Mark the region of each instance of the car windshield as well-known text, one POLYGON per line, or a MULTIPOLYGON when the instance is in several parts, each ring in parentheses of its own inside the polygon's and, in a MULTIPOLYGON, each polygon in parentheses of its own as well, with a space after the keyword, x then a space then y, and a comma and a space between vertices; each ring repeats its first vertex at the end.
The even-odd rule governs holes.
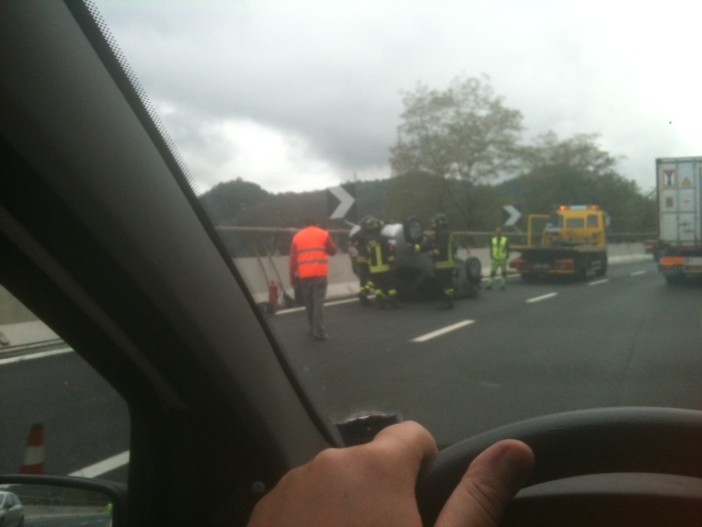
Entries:
POLYGON ((401 2, 221 2, 93 0, 122 61, 167 136, 227 257, 232 259, 283 358, 324 424, 342 430, 349 420, 376 414, 387 420, 415 419, 429 428, 442 446, 507 423, 568 410, 616 406, 667 406, 700 409, 699 290, 692 274, 702 272, 701 167, 697 127, 696 18, 687 2, 630 6, 595 1, 401 2), (684 202, 684 216, 672 220, 691 248, 670 275, 658 269, 660 236, 658 199, 664 189, 669 212, 684 202), (606 223, 584 218, 583 206, 606 214, 606 223))

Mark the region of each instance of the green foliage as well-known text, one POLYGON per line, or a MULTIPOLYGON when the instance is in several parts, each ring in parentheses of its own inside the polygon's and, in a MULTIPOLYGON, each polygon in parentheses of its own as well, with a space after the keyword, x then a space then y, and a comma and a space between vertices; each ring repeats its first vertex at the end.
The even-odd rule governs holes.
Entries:
POLYGON ((605 179, 612 181, 621 179, 615 171, 616 161, 610 154, 599 149, 595 143, 596 136, 580 135, 560 142, 554 133, 549 133, 539 138, 534 146, 524 148, 523 176, 524 188, 524 208, 529 211, 543 211, 556 204, 597 203, 602 199, 601 191, 605 179))
POLYGON ((236 180, 220 183, 201 195, 200 199, 204 207, 217 224, 235 224, 241 212, 269 199, 272 195, 256 184, 237 178, 236 180))
POLYGON ((324 225, 327 215, 326 191, 321 190, 312 192, 296 193, 285 193, 274 195, 271 199, 261 203, 243 212, 238 219, 237 226, 284 227, 301 227, 307 218, 312 218, 324 225))
POLYGON ((410 216, 417 217, 427 224, 432 216, 438 212, 442 212, 447 215, 452 230, 492 230, 501 220, 501 197, 492 185, 473 185, 466 181, 449 179, 416 170, 402 177, 392 178, 386 193, 384 219, 402 221, 410 216))
POLYGON ((413 171, 400 178, 392 178, 386 194, 382 217, 389 221, 395 220, 401 222, 410 216, 414 216, 426 221, 439 210, 439 192, 444 182, 444 178, 421 171, 413 171))
MULTIPOLYGON (((655 232, 656 218, 654 199, 641 195, 635 183, 623 178, 615 172, 582 170, 568 163, 566 157, 557 162, 542 163, 525 174, 497 185, 471 185, 466 181, 448 179, 421 172, 415 172, 402 177, 356 183, 356 193, 359 218, 369 213, 388 221, 402 221, 413 215, 427 224, 436 212, 445 212, 452 230, 490 232, 503 222, 502 207, 508 204, 519 205, 524 213, 547 213, 557 204, 598 204, 612 217, 611 229, 617 232, 655 232)), ((325 226, 331 228, 347 228, 348 224, 343 221, 328 222, 327 190, 313 192, 276 194, 240 211, 235 222, 213 216, 214 224, 261 227, 299 228, 308 215, 315 216, 325 226)), ((284 240, 277 250, 282 251, 288 242, 284 240)), ((210 192, 217 194, 217 186, 210 192)), ((226 199, 220 195, 215 199, 226 199)), ((235 253, 241 254, 241 247, 235 253)))
MULTIPOLYGON (((487 77, 477 78, 456 78, 446 90, 434 90, 420 84, 413 92, 405 94, 402 122, 398 129, 398 143, 391 148, 390 161, 395 177, 386 180, 355 182, 357 220, 368 214, 399 223, 411 215, 427 222, 437 212, 446 213, 453 231, 491 231, 503 222, 502 207, 508 204, 520 206, 525 216, 530 213, 547 213, 558 204, 598 204, 610 215, 612 230, 619 232, 649 232, 655 230, 656 220, 655 204, 651 198, 643 196, 635 183, 624 178, 617 172, 617 158, 598 147, 596 135, 577 135, 561 141, 554 133, 544 134, 527 147, 520 144, 522 114, 504 106, 502 98, 495 95, 487 77), (502 183, 493 183, 496 176, 502 176, 502 183)), ((349 224, 343 220, 330 222, 326 190, 302 193, 270 194, 254 184, 238 180, 220 184, 201 197, 215 223, 257 227, 300 227, 306 217, 313 216, 326 227, 345 229, 349 224)))
POLYGON ((524 149, 523 174, 520 179, 520 203, 525 213, 545 213, 560 204, 597 204, 610 215, 612 228, 620 232, 652 229, 655 222, 655 210, 652 202, 641 194, 635 182, 625 179, 616 170, 617 159, 597 146, 597 135, 578 135, 560 142, 554 133, 549 133, 538 139, 535 145, 524 149))
POLYGON ((358 181, 354 183, 356 195, 356 203, 358 219, 359 220, 366 215, 372 215, 376 217, 389 217, 386 208, 386 201, 389 190, 393 183, 391 179, 385 179, 373 181, 358 181))
POLYGON ((512 170, 518 154, 517 146, 522 129, 522 116, 520 112, 504 106, 502 97, 496 96, 487 76, 480 77, 455 78, 448 88, 442 91, 419 84, 413 92, 406 93, 403 100, 405 110, 401 115, 402 123, 398 128, 398 142, 391 149, 390 162, 395 176, 424 171, 439 177, 451 172, 457 177, 475 183, 488 180, 512 170))

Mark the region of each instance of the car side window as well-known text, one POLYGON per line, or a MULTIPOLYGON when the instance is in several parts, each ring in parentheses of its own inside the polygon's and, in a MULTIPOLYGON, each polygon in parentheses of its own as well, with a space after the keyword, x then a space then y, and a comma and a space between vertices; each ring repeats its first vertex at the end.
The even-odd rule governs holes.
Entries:
POLYGON ((6 289, 0 285, 0 418, 2 425, 3 447, 0 451, 0 473, 24 473, 96 477, 126 483, 128 467, 130 426, 127 405, 120 395, 75 351, 6 289))

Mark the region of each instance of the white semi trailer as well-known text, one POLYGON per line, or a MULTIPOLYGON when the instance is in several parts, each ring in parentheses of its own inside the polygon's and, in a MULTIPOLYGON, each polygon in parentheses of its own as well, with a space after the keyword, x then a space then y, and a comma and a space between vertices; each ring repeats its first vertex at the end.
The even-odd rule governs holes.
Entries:
POLYGON ((656 168, 659 226, 659 238, 655 249, 658 260, 658 268, 669 284, 684 282, 689 277, 702 277, 702 157, 656 158, 656 168))

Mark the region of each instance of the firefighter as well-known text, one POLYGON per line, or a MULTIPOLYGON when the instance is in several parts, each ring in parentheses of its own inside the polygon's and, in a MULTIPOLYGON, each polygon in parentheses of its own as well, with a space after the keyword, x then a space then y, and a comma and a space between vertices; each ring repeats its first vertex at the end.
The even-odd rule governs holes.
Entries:
POLYGON ((359 279, 359 283, 360 289, 358 295, 361 305, 366 306, 372 305, 369 298, 373 293, 373 285, 370 279, 370 275, 368 257, 368 249, 367 245, 369 232, 364 227, 370 217, 366 216, 361 221, 358 227, 353 231, 350 237, 353 270, 359 279))
POLYGON ((388 303, 393 309, 398 307, 397 291, 394 284, 395 256, 393 248, 381 232, 383 224, 380 220, 368 216, 361 227, 368 233, 367 241, 368 261, 370 276, 370 287, 374 288, 376 307, 383 310, 388 303))
POLYGON ((486 288, 491 290, 498 271, 501 271, 501 278, 500 289, 505 291, 507 272, 507 264, 510 250, 508 238, 502 234, 502 229, 498 226, 495 231, 495 235, 491 238, 490 245, 491 270, 490 277, 486 288))
POLYGON ((434 276, 440 284, 442 288, 444 303, 441 307, 443 309, 454 309, 455 290, 454 285, 454 274, 456 267, 456 257, 457 247, 453 236, 448 227, 448 219, 444 213, 436 213, 431 221, 431 226, 433 231, 433 235, 432 239, 429 243, 429 247, 433 260, 434 276))

